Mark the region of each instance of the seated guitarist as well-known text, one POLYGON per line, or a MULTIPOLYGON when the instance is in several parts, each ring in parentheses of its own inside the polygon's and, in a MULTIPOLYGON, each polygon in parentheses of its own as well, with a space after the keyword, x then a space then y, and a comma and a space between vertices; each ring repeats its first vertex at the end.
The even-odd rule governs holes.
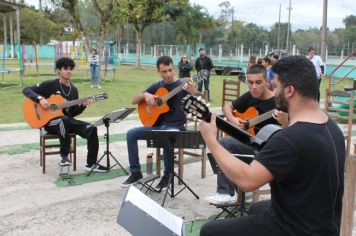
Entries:
POLYGON ((342 204, 344 188, 345 140, 339 126, 321 110, 318 101, 318 94, 319 88, 317 78, 313 64, 306 58, 302 56, 289 56, 278 60, 271 69, 277 74, 274 80, 275 87, 274 91, 278 109, 289 113, 290 125, 274 134, 260 151, 249 165, 233 156, 216 141, 216 118, 213 113, 210 123, 202 121, 199 125, 200 131, 220 168, 226 175, 230 179, 245 192, 252 191, 268 183, 271 188, 271 200, 258 202, 252 205, 247 216, 211 221, 201 227, 200 236, 240 235, 249 236, 271 235, 276 236, 299 236, 303 235, 324 236, 339 236, 342 204))
MULTIPOLYGON (((268 89, 268 82, 266 69, 261 65, 251 65, 248 71, 246 81, 249 91, 244 94, 231 103, 225 105, 224 109, 224 113, 228 121, 236 125, 241 128, 245 129, 246 120, 234 116, 234 110, 240 113, 244 113, 248 109, 254 107, 260 115, 276 108, 275 98, 273 92, 268 89)), ((235 188, 232 182, 221 172, 217 176, 217 193, 206 197, 205 200, 214 204, 219 204, 235 202, 236 200, 235 188)), ((251 155, 255 153, 252 148, 231 137, 228 136, 221 139, 219 143, 231 153, 236 154, 244 154, 251 155)), ((288 127, 288 114, 277 110, 272 111, 272 117, 258 124, 254 128, 254 132, 256 133, 264 126, 268 124, 280 124, 284 127, 288 127)))
MULTIPOLYGON (((59 164, 63 166, 71 164, 68 155, 70 148, 70 140, 69 133, 75 133, 88 140, 87 145, 88 150, 87 159, 87 165, 85 166, 85 170, 90 171, 93 165, 96 163, 99 146, 97 131, 96 127, 86 122, 75 119, 73 118, 80 114, 85 110, 86 106, 90 105, 93 101, 92 99, 84 100, 83 105, 72 106, 66 109, 63 109, 64 116, 55 118, 49 121, 43 128, 49 133, 58 134, 60 142, 60 154, 61 158, 59 164)), ((57 79, 45 81, 39 84, 24 89, 23 92, 25 96, 38 103, 45 109, 49 109, 49 102, 46 100, 53 95, 60 95, 68 101, 74 100, 78 99, 78 89, 70 82, 73 70, 75 66, 74 60, 64 57, 57 60, 55 66, 59 78, 57 79)), ((105 172, 108 170, 104 167, 98 165, 92 170, 98 172, 105 172)))
MULTIPOLYGON (((180 107, 181 101, 183 97, 190 93, 195 94, 196 90, 193 84, 187 83, 180 92, 167 101, 169 107, 169 111, 160 115, 155 123, 151 126, 137 127, 129 130, 126 137, 127 141, 128 155, 130 166, 130 170, 131 174, 126 181, 121 184, 122 187, 128 187, 143 177, 140 168, 138 146, 138 140, 146 140, 145 135, 146 131, 157 130, 185 130, 186 117, 183 111, 180 107)), ((174 68, 172 59, 168 56, 162 56, 157 60, 156 67, 157 65, 157 70, 162 79, 162 80, 152 84, 143 92, 137 95, 133 99, 133 104, 138 104, 144 101, 149 105, 155 106, 155 94, 157 90, 163 87, 170 91, 179 86, 184 82, 174 77, 174 68)), ((170 161, 173 156, 173 149, 164 148, 163 152, 164 158, 164 174, 158 185, 154 188, 158 191, 161 191, 167 188, 168 184, 168 176, 171 171, 170 161)))

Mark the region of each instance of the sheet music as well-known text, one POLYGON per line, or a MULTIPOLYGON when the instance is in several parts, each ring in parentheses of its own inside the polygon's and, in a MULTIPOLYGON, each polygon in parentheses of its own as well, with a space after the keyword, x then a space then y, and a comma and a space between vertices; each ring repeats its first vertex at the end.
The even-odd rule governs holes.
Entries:
POLYGON ((160 205, 148 197, 143 193, 136 188, 131 186, 128 191, 128 192, 124 201, 128 201, 130 202, 145 212, 152 217, 165 226, 173 232, 178 235, 184 235, 185 233, 184 222, 182 218, 176 216, 165 209, 160 205))

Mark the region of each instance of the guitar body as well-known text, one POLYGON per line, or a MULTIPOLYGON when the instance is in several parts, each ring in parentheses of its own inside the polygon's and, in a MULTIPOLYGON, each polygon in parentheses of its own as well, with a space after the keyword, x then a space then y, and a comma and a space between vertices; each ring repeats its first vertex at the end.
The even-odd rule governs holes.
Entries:
POLYGON ((51 108, 44 110, 40 104, 35 102, 28 98, 26 98, 23 104, 23 111, 24 117, 27 123, 33 128, 40 128, 44 126, 46 124, 52 119, 63 116, 64 115, 61 109, 55 109, 56 105, 65 102, 65 100, 62 96, 58 95, 54 95, 47 99, 48 103, 49 103, 51 108))
MULTIPOLYGON (((169 111, 169 107, 166 102, 162 103, 160 106, 156 105, 151 106, 147 104, 145 100, 142 101, 142 102, 138 104, 138 111, 139 117, 141 121, 144 126, 153 126, 154 124, 157 120, 160 115, 169 111)), ((154 95, 159 99, 163 96, 167 95, 169 92, 166 88, 162 87, 158 89, 154 95)))
MULTIPOLYGON (((242 113, 238 112, 233 112, 233 115, 238 118, 245 120, 248 122, 249 119, 254 119, 252 118, 258 117, 259 114, 256 108, 252 107, 249 107, 246 111, 242 113)), ((247 130, 250 134, 254 136, 256 135, 254 130, 254 126, 252 127, 249 126, 247 122, 247 130)))

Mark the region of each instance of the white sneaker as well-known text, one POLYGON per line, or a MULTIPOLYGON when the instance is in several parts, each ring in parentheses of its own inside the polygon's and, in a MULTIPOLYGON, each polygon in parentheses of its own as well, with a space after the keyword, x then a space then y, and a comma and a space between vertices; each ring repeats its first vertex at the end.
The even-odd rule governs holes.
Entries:
POLYGON ((232 196, 228 194, 223 194, 217 193, 214 195, 205 197, 205 200, 210 203, 213 204, 222 204, 233 203, 237 201, 236 196, 236 194, 232 196))
POLYGON ((101 89, 101 87, 102 86, 98 85, 98 89, 101 89))
POLYGON ((93 84, 92 86, 91 84, 90 88, 94 88, 93 84))

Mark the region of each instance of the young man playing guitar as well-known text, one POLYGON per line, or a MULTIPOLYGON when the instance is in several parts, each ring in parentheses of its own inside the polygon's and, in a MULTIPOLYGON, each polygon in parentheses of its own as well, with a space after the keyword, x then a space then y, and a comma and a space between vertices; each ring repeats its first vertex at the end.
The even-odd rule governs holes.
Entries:
POLYGON ((249 165, 236 158, 216 141, 216 115, 212 115, 210 123, 202 121, 199 125, 202 135, 220 168, 230 180, 246 192, 254 190, 268 183, 271 187, 271 200, 257 203, 250 207, 248 216, 212 221, 203 226, 200 233, 201 236, 232 235, 257 236, 261 235, 288 236, 296 235, 335 236, 339 235, 341 215, 342 198, 344 185, 345 142, 341 129, 320 108, 317 100, 319 88, 313 64, 306 58, 302 56, 291 56, 280 59, 271 69, 276 73, 274 90, 278 109, 289 113, 290 125, 274 134, 255 157, 249 165))
MULTIPOLYGON (((234 112, 235 111, 242 113, 249 109, 254 108, 261 114, 268 112, 272 112, 270 118, 254 126, 254 133, 256 133, 264 126, 268 124, 280 124, 284 127, 288 127, 288 114, 274 109, 276 108, 274 93, 268 89, 268 81, 265 66, 255 64, 248 69, 246 82, 249 91, 244 94, 231 103, 226 104, 224 108, 224 113, 228 121, 244 130, 246 127, 246 120, 239 117, 235 117, 234 112)), ((222 173, 217 174, 217 193, 211 196, 206 197, 205 200, 211 203, 216 204, 235 202, 236 201, 235 188, 233 183, 222 173)), ((253 155, 254 151, 251 147, 246 145, 239 141, 229 136, 220 139, 219 143, 228 150, 231 154, 242 154, 253 155)))
MULTIPOLYGON (((88 150, 87 159, 87 165, 85 166, 85 170, 90 171, 93 165, 96 163, 99 146, 97 131, 96 127, 86 122, 74 119, 74 117, 82 113, 88 105, 92 104, 94 100, 92 99, 85 99, 82 104, 69 107, 70 108, 63 109, 64 116, 55 118, 49 121, 43 128, 49 133, 59 134, 61 159, 59 164, 63 166, 71 164, 68 158, 68 154, 70 149, 70 142, 69 133, 75 133, 88 140, 87 146, 88 150)), ((59 78, 57 79, 45 81, 32 87, 28 87, 23 90, 24 95, 40 105, 45 110, 49 109, 50 103, 46 100, 53 95, 60 95, 68 101, 76 100, 79 97, 77 88, 70 82, 73 70, 75 66, 74 61, 70 58, 63 57, 58 59, 55 66, 59 78)), ((98 165, 92 171, 105 172, 108 170, 105 167, 98 165)))
MULTIPOLYGON (((146 140, 145 133, 152 130, 185 130, 186 117, 180 106, 182 98, 189 93, 194 94, 196 93, 196 89, 192 83, 186 83, 181 91, 167 101, 169 111, 160 115, 155 123, 151 126, 146 126, 130 129, 127 133, 127 141, 128 155, 130 166, 130 170, 131 174, 127 180, 120 185, 123 187, 128 187, 143 177, 140 168, 138 148, 138 140, 146 140)), ((156 106, 156 98, 154 95, 157 90, 163 87, 170 91, 171 91, 184 83, 182 80, 178 80, 174 75, 174 68, 172 59, 168 56, 162 56, 157 60, 156 67, 157 65, 157 70, 162 79, 162 80, 152 84, 143 92, 137 95, 133 99, 133 104, 139 104, 144 101, 149 106, 156 106)), ((173 149, 164 148, 164 175, 159 183, 155 188, 157 191, 161 191, 167 188, 169 179, 168 176, 171 171, 170 160, 174 158, 173 149)))

